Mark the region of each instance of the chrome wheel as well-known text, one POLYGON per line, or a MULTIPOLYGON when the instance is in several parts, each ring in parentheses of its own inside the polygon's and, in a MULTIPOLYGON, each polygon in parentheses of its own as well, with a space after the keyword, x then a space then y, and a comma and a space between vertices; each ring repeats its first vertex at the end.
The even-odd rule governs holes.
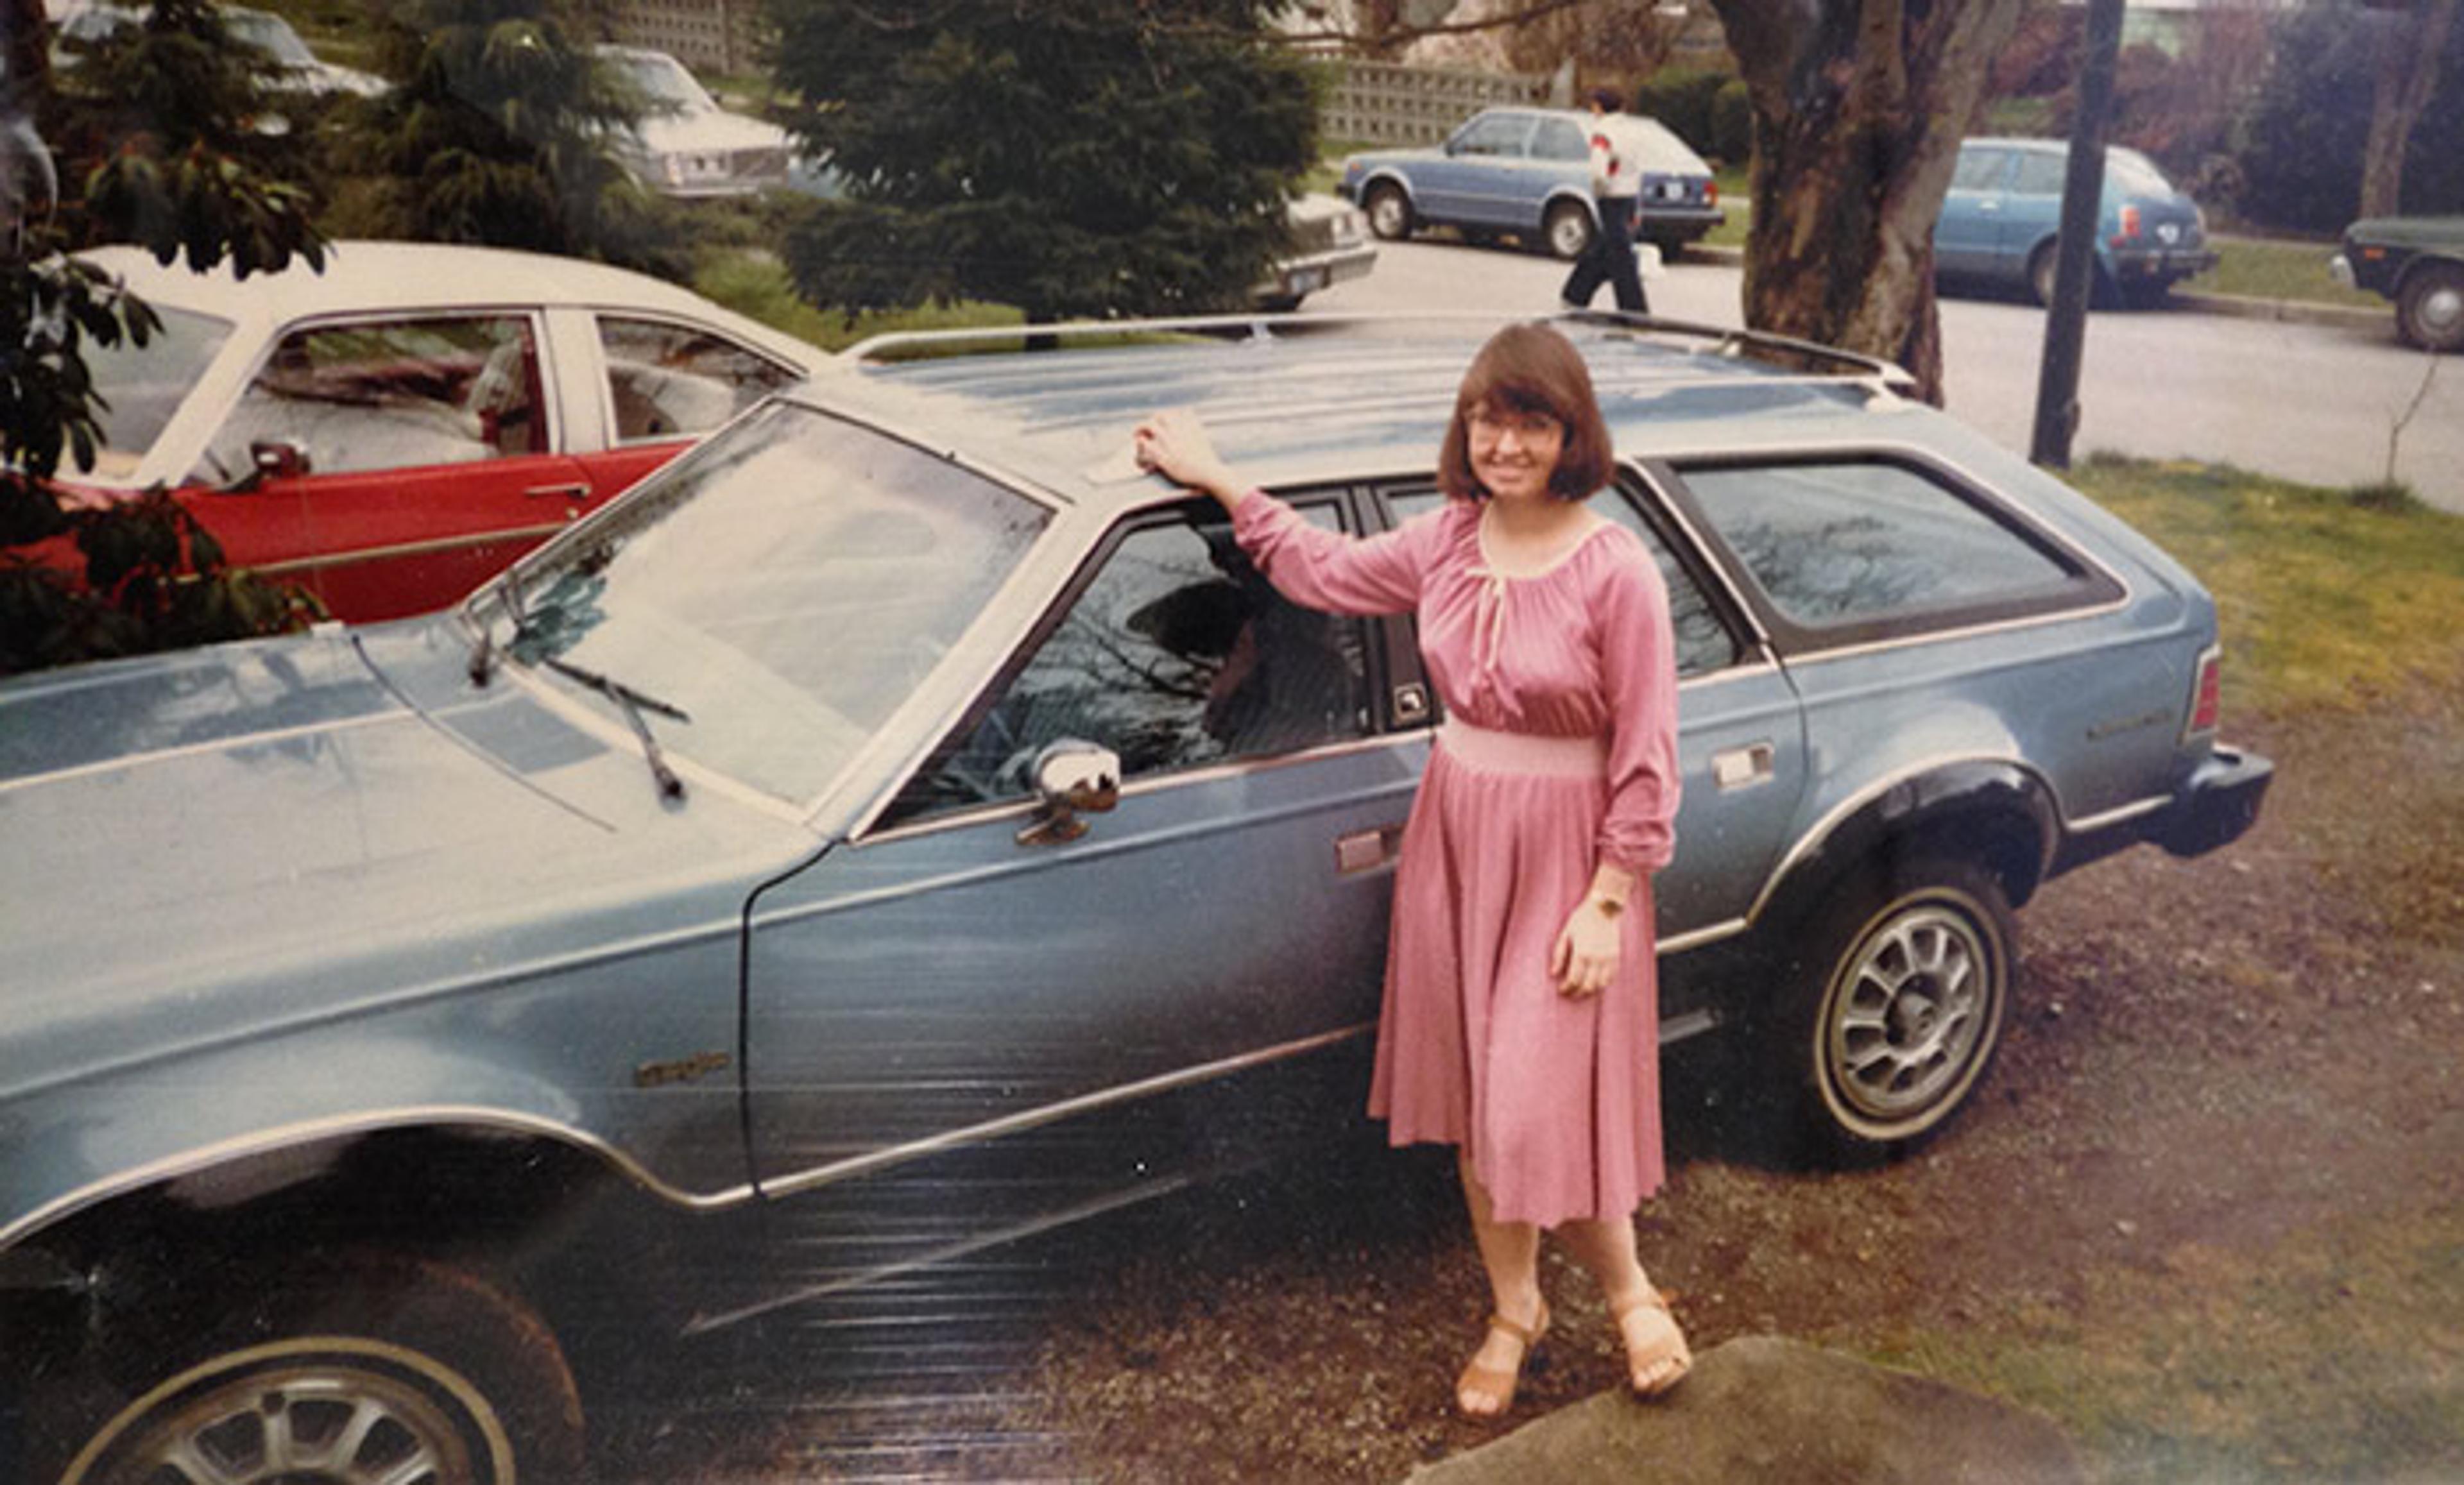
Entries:
POLYGON ((1824 1076, 1847 1112, 1858 1122, 1889 1127, 1921 1119, 1974 1073, 1980 1041, 2000 1017, 2003 980, 1998 955, 1969 914, 1942 906, 1923 905, 1883 918, 1838 972, 1823 1035, 1824 1076))
POLYGON ((1591 216, 1581 207, 1569 203, 1561 203, 1551 209, 1544 222, 1545 236, 1551 251, 1560 259, 1579 259, 1590 246, 1595 229, 1591 216))
POLYGON ((2006 893, 1991 872, 1956 858, 1885 857, 1845 878, 1793 936, 1797 947, 1766 1044, 1793 1094, 1795 1131, 1823 1154, 1851 1164, 1897 1152, 1946 1125, 1977 1086, 1999 1043, 2012 980, 2015 936, 2006 893))
POLYGON ((1383 240, 1401 240, 1409 236, 1413 227, 1413 215, 1410 204, 1400 189, 1391 185, 1382 185, 1370 191, 1366 205, 1366 212, 1373 234, 1383 240))
POLYGON ((513 1479, 512 1447, 496 1415, 469 1381, 429 1356, 364 1339, 306 1337, 221 1355, 165 1383, 131 1405, 100 1433, 65 1478, 77 1485, 496 1485, 513 1479))
POLYGON ((2429 351, 2450 353, 2464 351, 2464 266, 2435 262, 2416 268, 2406 280, 2398 307, 2399 327, 2405 340, 2429 351))

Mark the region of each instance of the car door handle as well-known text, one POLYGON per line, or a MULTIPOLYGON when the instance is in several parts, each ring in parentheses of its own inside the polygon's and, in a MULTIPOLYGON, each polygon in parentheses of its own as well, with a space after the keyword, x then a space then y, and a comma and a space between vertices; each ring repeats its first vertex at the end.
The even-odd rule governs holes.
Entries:
POLYGON ((1744 788, 1770 781, 1774 775, 1775 749, 1770 741, 1758 741, 1740 748, 1723 751, 1714 754, 1710 764, 1715 784, 1723 791, 1744 788))
POLYGON ((1336 868, 1339 876, 1353 875, 1381 868, 1392 863, 1398 852, 1403 826, 1396 824, 1341 836, 1335 842, 1336 868))
POLYGON ((587 483, 576 482, 524 488, 522 493, 527 498, 578 500, 589 498, 593 490, 587 483))

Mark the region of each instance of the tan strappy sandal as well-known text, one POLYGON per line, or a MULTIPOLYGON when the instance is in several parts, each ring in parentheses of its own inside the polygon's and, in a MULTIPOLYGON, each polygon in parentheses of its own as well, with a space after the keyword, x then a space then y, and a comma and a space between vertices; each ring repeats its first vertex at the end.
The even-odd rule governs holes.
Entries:
POLYGON ((1644 1292, 1614 1307, 1612 1312, 1626 1344, 1630 1385, 1638 1396, 1648 1399, 1665 1394, 1690 1372, 1692 1357, 1683 1331, 1663 1297, 1656 1289, 1646 1286, 1644 1292), (1663 1319, 1663 1335, 1647 1348, 1638 1351, 1625 1329, 1626 1317, 1644 1309, 1655 1311, 1663 1319))
POLYGON ((1528 1328, 1493 1312, 1487 1319, 1488 1330, 1504 1334, 1521 1344, 1513 1367, 1494 1368, 1481 1366, 1476 1360, 1466 1365, 1457 1381, 1456 1397, 1458 1411, 1474 1421, 1491 1421, 1510 1411, 1523 1367, 1550 1327, 1551 1315, 1544 1301, 1534 1323, 1528 1328), (1463 1405, 1463 1394, 1473 1389, 1499 1399, 1494 1411, 1477 1411, 1463 1405))

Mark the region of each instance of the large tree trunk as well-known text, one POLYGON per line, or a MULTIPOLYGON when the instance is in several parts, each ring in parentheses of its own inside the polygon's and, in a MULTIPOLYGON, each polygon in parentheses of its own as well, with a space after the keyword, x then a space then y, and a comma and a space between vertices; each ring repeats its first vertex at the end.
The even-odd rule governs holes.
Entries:
POLYGON ((2459 0, 2410 0, 2400 11, 2382 17, 2371 121, 2365 146, 2359 216, 2383 216, 2400 213, 2404 160, 2413 128, 2427 108, 2437 84, 2448 37, 2459 10, 2459 0))
POLYGON ((1744 315, 1749 325, 1881 357, 1907 368, 1932 402, 1942 401, 1941 334, 1933 286, 1932 231, 1956 162, 1957 146, 1982 107, 1990 61, 2014 32, 2025 0, 1713 0, 1751 97, 1754 129, 1750 230, 1746 251, 1744 315))

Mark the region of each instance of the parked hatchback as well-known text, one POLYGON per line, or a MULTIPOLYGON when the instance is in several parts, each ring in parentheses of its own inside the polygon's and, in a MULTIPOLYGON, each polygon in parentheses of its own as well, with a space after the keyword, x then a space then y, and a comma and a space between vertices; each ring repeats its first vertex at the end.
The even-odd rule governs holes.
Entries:
POLYGON ((335 244, 324 266, 236 277, 228 265, 202 274, 126 247, 86 254, 153 308, 163 324, 143 345, 87 346, 86 360, 103 403, 99 454, 91 470, 63 468, 61 481, 79 500, 107 501, 165 486, 221 543, 231 562, 307 586, 334 615, 358 622, 396 617, 454 602, 518 556, 771 391, 823 365, 823 353, 668 283, 593 263, 491 249, 357 241, 335 244))
MULTIPOLYGON (((1954 175, 1934 232, 1935 271, 1942 279, 2020 289, 2041 304, 2051 301, 2069 145, 2060 141, 1979 138, 1962 142, 1954 175)), ((2193 200, 2175 189, 2152 162, 2135 150, 2108 145, 2095 251, 2097 298, 2145 305, 2160 302, 2174 283, 2213 267, 2217 255, 2207 244, 2204 215, 2193 200)))
MULTIPOLYGON (((1347 158, 1338 190, 1364 208, 1375 234, 1397 241, 1425 227, 1451 227, 1474 235, 1508 233, 1539 242, 1563 259, 1580 257, 1596 229, 1589 153, 1593 116, 1574 110, 1501 106, 1481 111, 1437 146, 1368 152, 1347 158)), ((1678 137, 1653 119, 1619 114, 1611 122, 1641 162, 1637 234, 1672 256, 1726 220, 1710 167, 1678 137)))
MULTIPOLYGON (((1317 1145, 1358 1123, 1397 843, 1439 719, 1408 622, 1304 613, 1260 579, 1214 505, 1136 470, 1130 430, 1153 407, 1194 405, 1239 465, 1326 528, 1373 534, 1441 505, 1433 467, 1460 373, 1489 326, 1311 321, 1306 337, 1147 324, 1141 343, 1031 355, 963 333, 875 344, 729 426, 445 615, 98 666, 0 686, 0 895, 12 916, 0 1046, 0 1409, 29 1415, 33 1459, 0 1476, 122 1485, 170 1478, 568 1479, 584 1416, 567 1349, 609 1324, 699 1334, 1178 1187, 1285 1133, 1317 1145)), ((2017 908, 2050 877, 2132 845, 2208 852, 2251 825, 2270 766, 2220 743, 2216 606, 2183 567, 2054 478, 1918 402, 1882 364, 1789 342, 1599 317, 1559 319, 1588 358, 1621 462, 1594 505, 1654 553, 1673 602, 1683 798, 1675 862, 1656 884, 1665 1037, 1742 1037, 1757 1056, 1736 1095, 1778 1100, 1821 1146, 1856 1157, 1906 1147, 1973 1101, 2013 1006, 2017 908)))

